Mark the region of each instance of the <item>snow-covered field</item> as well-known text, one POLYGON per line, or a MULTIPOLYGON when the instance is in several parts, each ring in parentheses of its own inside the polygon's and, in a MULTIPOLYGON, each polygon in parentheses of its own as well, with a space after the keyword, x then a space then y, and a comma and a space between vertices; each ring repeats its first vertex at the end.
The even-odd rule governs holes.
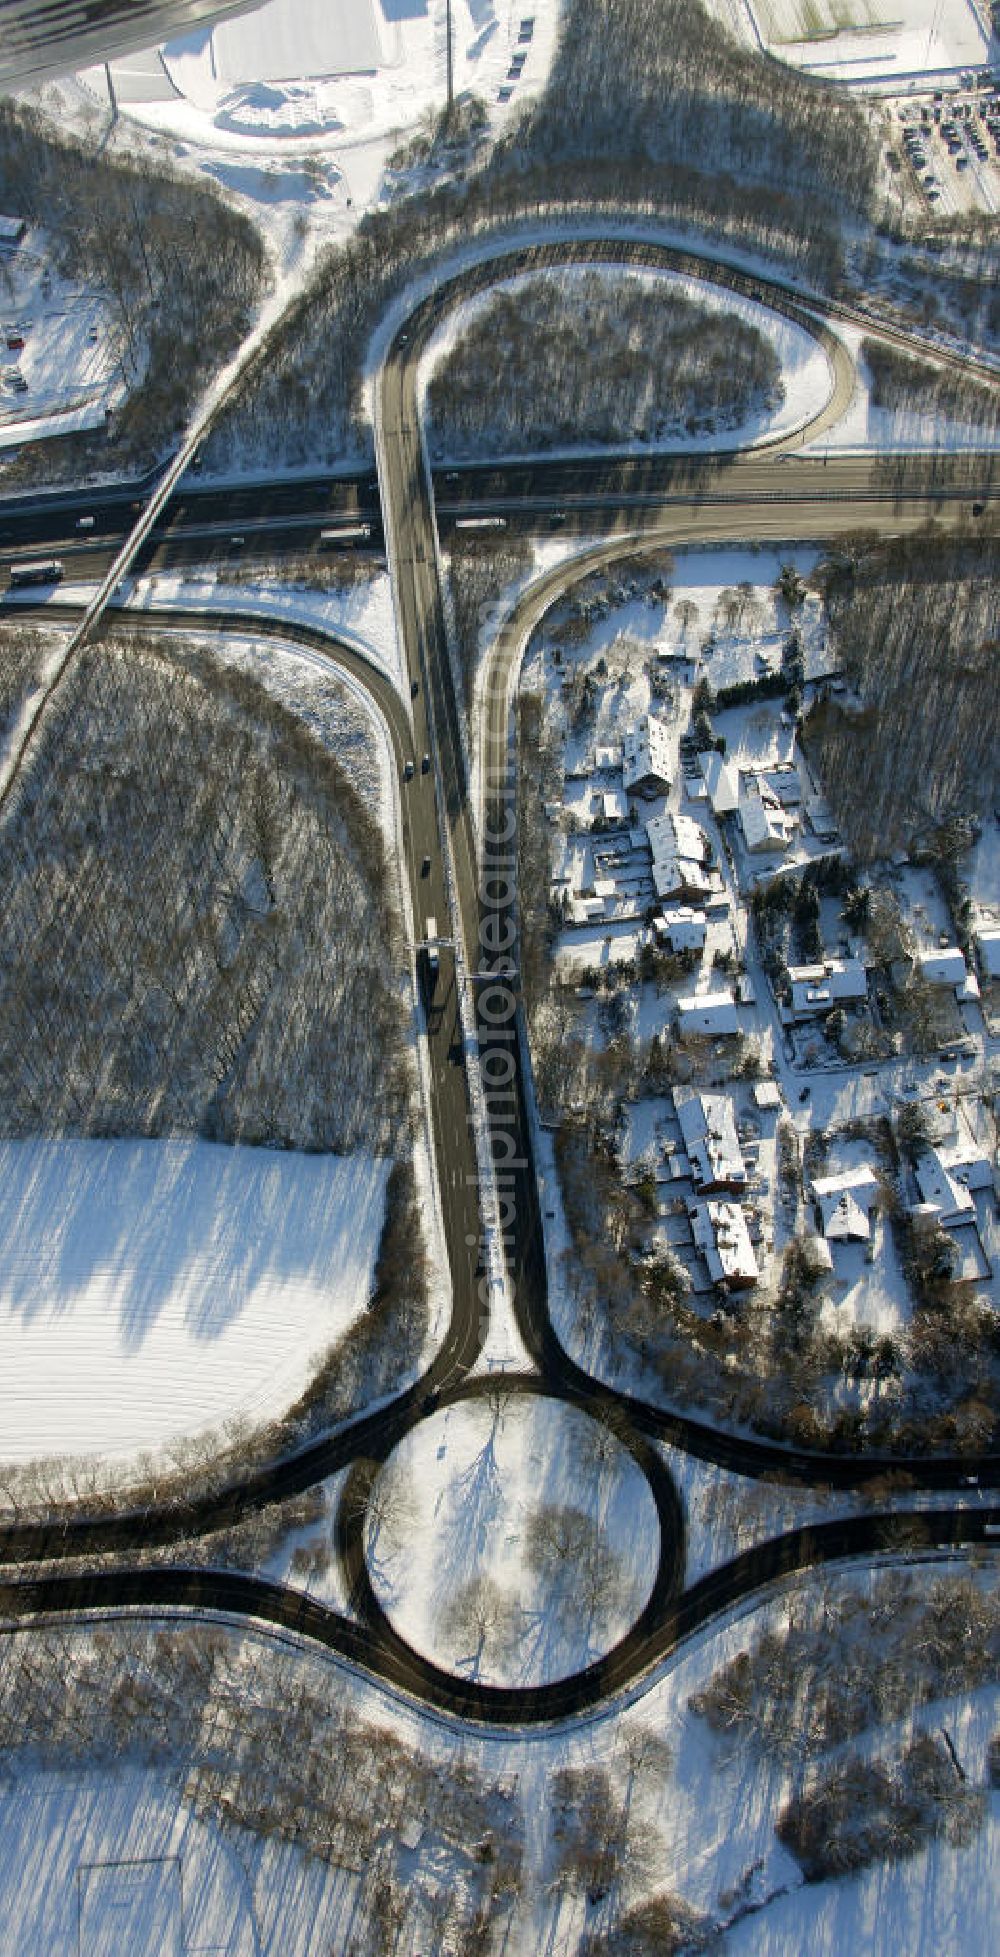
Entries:
MULTIPOLYGON (((748 298, 700 280, 668 272, 631 273, 623 270, 618 277, 638 280, 643 286, 676 294, 712 314, 731 314, 757 330, 771 343, 781 363, 784 400, 774 414, 761 413, 724 432, 699 438, 698 448, 708 451, 727 451, 792 433, 821 412, 830 396, 833 380, 829 359, 821 344, 797 323, 748 298)), ((492 304, 495 293, 515 293, 525 282, 524 276, 502 281, 456 306, 429 340, 420 364, 419 389, 422 408, 431 376, 445 362, 459 336, 492 304)), ((680 434, 635 446, 637 452, 690 450, 691 434, 680 434)), ((593 274, 588 267, 556 267, 547 275, 563 283, 569 295, 575 283, 593 274)), ((564 451, 553 449, 545 453, 555 457, 564 451)), ((489 448, 490 459, 504 459, 489 448)), ((510 377, 503 377, 502 385, 511 384, 510 377)), ((574 448, 564 452, 574 454, 584 452, 574 448)))
POLYGON ((279 1415, 304 1387, 319 1354, 347 1331, 366 1304, 381 1229, 387 1164, 363 1154, 335 1157, 216 1146, 198 1141, 73 1141, 4 1142, 0 1148, 0 1449, 7 1462, 72 1453, 125 1457, 245 1414, 256 1421, 279 1415))
POLYGON ((127 1957, 187 1957, 187 1953, 217 1953, 217 1957, 252 1957, 259 1951, 245 1870, 238 1851, 214 1822, 198 1819, 166 1776, 134 1769, 113 1773, 31 1773, 0 1791, 0 1953, 5 1957, 127 1957))
POLYGON ((487 1683, 537 1685, 580 1669, 617 1641, 640 1613, 656 1575, 659 1535, 655 1504, 643 1474, 624 1448, 587 1415, 562 1403, 506 1393, 498 1374, 495 1397, 460 1403, 422 1422, 404 1441, 383 1469, 369 1521, 368 1561, 373 1583, 395 1627, 415 1648, 445 1667, 487 1683))

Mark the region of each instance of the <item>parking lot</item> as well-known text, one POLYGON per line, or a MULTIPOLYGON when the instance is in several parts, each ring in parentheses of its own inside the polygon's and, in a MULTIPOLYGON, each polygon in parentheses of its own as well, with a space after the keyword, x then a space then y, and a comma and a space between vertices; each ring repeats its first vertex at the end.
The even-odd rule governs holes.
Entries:
POLYGON ((890 164, 901 177, 903 190, 909 201, 918 200, 928 211, 946 215, 976 212, 1000 213, 1000 86, 989 80, 955 93, 939 91, 918 101, 910 99, 892 104, 892 132, 888 143, 890 164))

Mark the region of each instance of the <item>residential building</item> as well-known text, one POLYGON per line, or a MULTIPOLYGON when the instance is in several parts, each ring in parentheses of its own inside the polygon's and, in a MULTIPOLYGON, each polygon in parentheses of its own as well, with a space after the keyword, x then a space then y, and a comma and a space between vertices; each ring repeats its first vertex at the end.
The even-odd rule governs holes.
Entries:
POLYGON ((706 912, 687 906, 666 909, 653 919, 653 928, 658 942, 674 953, 691 950, 700 951, 704 947, 707 929, 706 912))
POLYGON ((759 1271, 743 1209, 739 1203, 720 1200, 712 1200, 690 1207, 689 1214, 695 1245, 704 1257, 712 1282, 728 1291, 749 1288, 757 1282, 759 1271))
POLYGON ((626 793, 650 797, 670 793, 671 739, 666 725, 654 716, 646 715, 624 733, 622 748, 623 784, 626 793))
POLYGON ((736 1004, 729 988, 677 1000, 677 1009, 680 1035, 685 1038, 702 1037, 730 1037, 738 1034, 739 1028, 736 1004))
POLYGON ((948 946, 918 954, 918 966, 922 976, 929 985, 954 988, 964 986, 968 973, 963 954, 957 946, 948 946))
POLYGON ((812 966, 788 967, 791 1017, 797 1021, 827 1014, 836 1006, 862 1003, 867 998, 867 972, 862 960, 836 958, 812 966))
POLYGON ((877 1177, 869 1166, 863 1165, 825 1178, 813 1179, 812 1192, 820 1210, 824 1236, 831 1241, 869 1241, 871 1234, 870 1216, 878 1200, 879 1186, 877 1177))
POLYGON ((700 1194, 723 1190, 737 1192, 747 1187, 748 1173, 737 1134, 732 1102, 725 1096, 705 1094, 675 1089, 673 1099, 695 1189, 700 1194))
POLYGON ((708 895, 713 886, 711 877, 706 867, 707 839, 699 824, 692 817, 667 811, 645 825, 652 853, 652 876, 656 896, 662 903, 677 898, 696 900, 708 895))
POLYGON ((721 816, 736 812, 739 802, 739 776, 736 767, 713 749, 700 754, 699 763, 709 799, 715 816, 721 816))
POLYGON ((797 825, 795 818, 784 809, 779 798, 758 776, 741 774, 739 792, 739 817, 745 847, 749 853, 783 852, 797 825))
POLYGON ((980 967, 983 977, 989 980, 1000 980, 1000 927, 982 927, 976 933, 980 967))

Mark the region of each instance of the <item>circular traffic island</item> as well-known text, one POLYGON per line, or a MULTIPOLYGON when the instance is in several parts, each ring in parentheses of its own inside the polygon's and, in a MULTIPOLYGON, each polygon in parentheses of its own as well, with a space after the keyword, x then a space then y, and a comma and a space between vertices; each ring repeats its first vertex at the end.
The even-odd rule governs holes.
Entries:
POLYGON ((435 1665, 478 1684, 500 1686, 541 1686, 577 1673, 612 1649, 632 1627, 650 1596, 660 1564, 661 1534, 655 1499, 639 1463, 605 1427, 575 1407, 539 1395, 491 1387, 420 1422, 387 1460, 372 1486, 365 1528, 366 1563, 375 1594, 397 1635, 435 1665))

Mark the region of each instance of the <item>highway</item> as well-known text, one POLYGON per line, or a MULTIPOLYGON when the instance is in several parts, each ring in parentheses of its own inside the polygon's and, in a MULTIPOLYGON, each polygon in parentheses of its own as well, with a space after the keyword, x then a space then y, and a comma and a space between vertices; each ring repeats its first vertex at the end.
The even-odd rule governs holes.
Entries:
MULTIPOLYGON (((523 1076, 528 1065, 512 947, 500 951, 516 915, 509 884, 516 785, 510 739, 510 704, 526 639, 555 598, 594 566, 645 543, 826 540, 843 530, 908 530, 928 521, 973 524, 969 488, 940 487, 908 498, 874 485, 867 458, 793 459, 788 439, 737 458, 523 465, 431 478, 421 445, 416 372, 422 345, 448 306, 469 290, 466 273, 418 307, 397 334, 377 377, 378 482, 340 482, 337 505, 383 523, 409 680, 406 705, 364 658, 319 630, 255 620, 252 628, 319 649, 366 687, 389 732, 400 777, 405 870, 418 939, 431 914, 449 940, 426 1029, 435 1155, 452 1283, 452 1317, 442 1349, 426 1377, 393 1403, 285 1462, 259 1468, 223 1494, 158 1512, 21 1525, 0 1536, 0 1559, 9 1564, 135 1551, 205 1533, 350 1465, 349 1496, 342 1504, 339 1547, 361 1628, 283 1588, 213 1573, 139 1569, 35 1577, 0 1593, 4 1610, 80 1611, 104 1602, 235 1610, 294 1627, 440 1709, 506 1724, 569 1717, 636 1682, 689 1631, 791 1569, 896 1545, 904 1528, 914 1541, 980 1540, 999 1511, 952 1508, 920 1516, 869 1515, 785 1535, 684 1590, 684 1520, 672 1483, 653 1442, 666 1441, 746 1476, 780 1473, 799 1484, 858 1488, 890 1469, 904 1469, 917 1488, 958 1489, 974 1471, 985 1488, 1000 1483, 1000 1457, 830 1456, 737 1435, 615 1392, 578 1369, 561 1347, 549 1318, 544 1245, 523 1076), (490 1387, 468 1379, 486 1334, 481 1278, 486 1260, 458 987, 462 971, 477 1002, 476 1060, 483 1078, 495 1168, 510 1199, 505 1245, 509 1289, 533 1372, 507 1388, 567 1400, 612 1427, 648 1475, 660 1519, 660 1554, 651 1598, 633 1630, 598 1667, 536 1693, 498 1693, 450 1677, 411 1653, 384 1618, 367 1578, 363 1547, 365 1500, 372 1476, 402 1435, 432 1407, 490 1387), (482 698, 483 808, 472 810, 438 567, 436 489, 446 510, 508 508, 529 522, 575 497, 581 519, 612 532, 608 540, 538 580, 518 603, 492 648, 482 698), (488 986, 471 975, 492 970, 488 986)), ((152 554, 206 546, 218 556, 217 490, 192 493, 180 486, 175 529, 169 504, 145 547, 152 554)), ((301 484, 263 485, 257 507, 225 519, 269 543, 306 533, 301 484)), ((174 610, 126 618, 141 631, 248 630, 248 617, 174 610)), ((115 546, 90 536, 74 553, 73 572, 115 546)), ((68 499, 43 519, 67 525, 79 507, 68 499)), ((332 493, 317 480, 307 488, 318 504, 332 493)), ((329 504, 308 520, 313 538, 329 504)), ((834 380, 842 407, 847 376, 834 380)), ((984 495, 992 465, 982 458, 984 495)))

